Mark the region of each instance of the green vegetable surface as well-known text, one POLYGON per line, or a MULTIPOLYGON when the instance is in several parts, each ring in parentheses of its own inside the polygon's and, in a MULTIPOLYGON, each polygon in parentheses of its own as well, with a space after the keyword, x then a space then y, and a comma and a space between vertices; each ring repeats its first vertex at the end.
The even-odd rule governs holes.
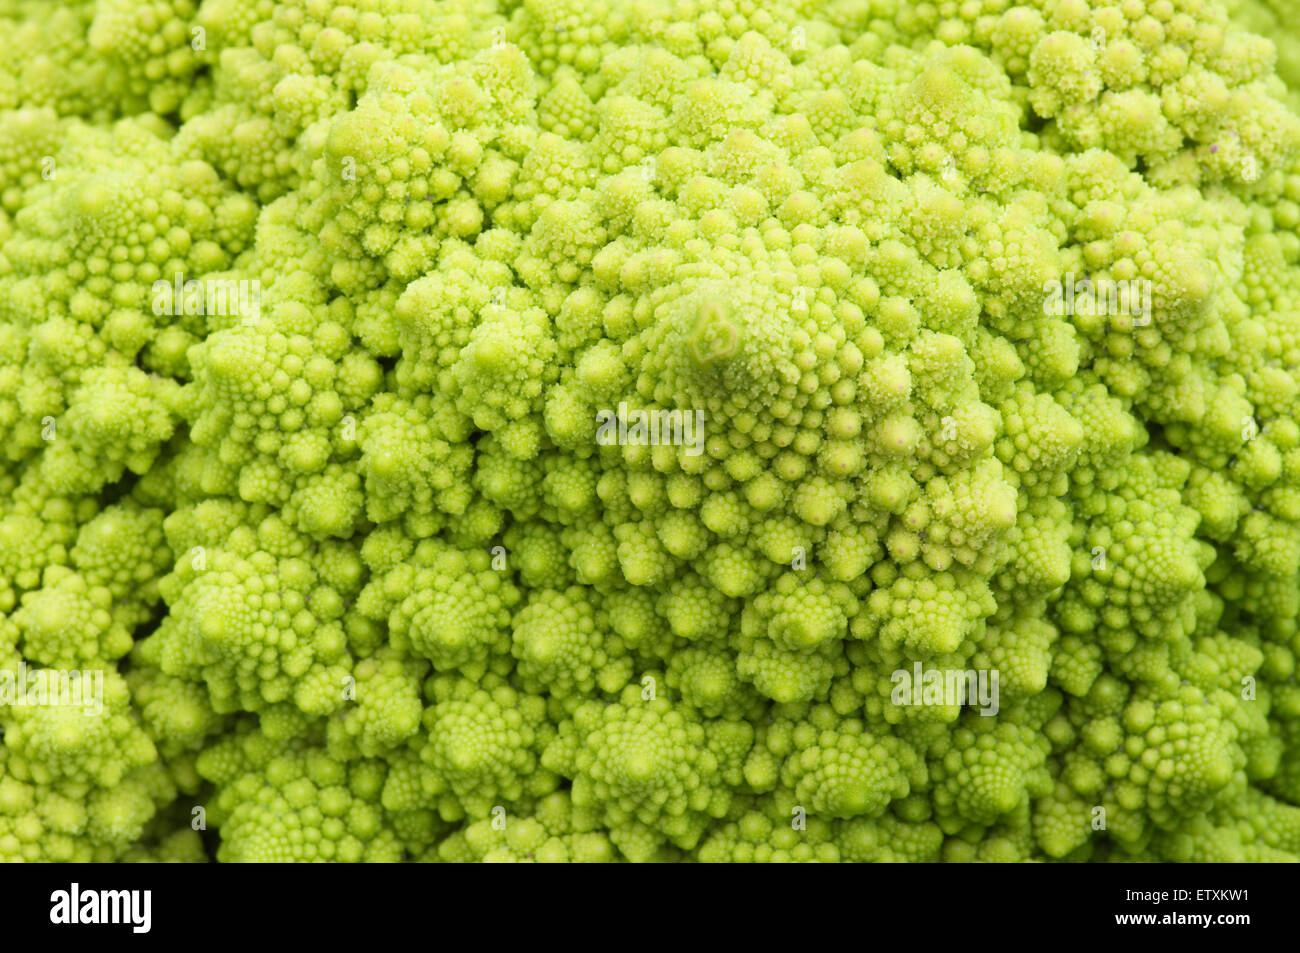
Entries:
POLYGON ((0 0, 0 861, 193 861, 1292 861, 1300 852, 1300 36, 1292 0, 941 0, 85 0, 0 0), (103 673, 99 708, 27 703, 4 684, 69 671, 103 673), (997 678, 986 698, 898 689, 925 671, 997 678))

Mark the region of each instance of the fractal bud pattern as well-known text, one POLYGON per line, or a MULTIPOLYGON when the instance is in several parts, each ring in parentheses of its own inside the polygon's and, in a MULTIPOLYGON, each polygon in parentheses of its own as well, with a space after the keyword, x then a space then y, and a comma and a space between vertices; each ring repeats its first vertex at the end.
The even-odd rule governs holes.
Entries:
POLYGON ((1043 0, 913 4, 900 0, 354 0, 0 0, 0 811, 0 861, 646 862, 1289 861, 1300 855, 1300 36, 1289 35, 1285 0, 1043 0), (94 707, 45 690, 72 672, 96 693, 94 707))

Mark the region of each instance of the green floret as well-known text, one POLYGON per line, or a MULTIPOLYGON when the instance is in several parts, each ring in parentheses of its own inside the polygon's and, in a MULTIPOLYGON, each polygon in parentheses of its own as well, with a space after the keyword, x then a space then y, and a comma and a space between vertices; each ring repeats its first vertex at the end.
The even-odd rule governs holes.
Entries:
MULTIPOLYGON (((352 667, 345 633, 328 594, 328 583, 303 555, 302 544, 287 532, 285 542, 298 551, 277 557, 246 538, 240 551, 218 550, 207 555, 199 566, 183 563, 161 583, 173 610, 151 638, 161 643, 156 651, 161 669, 168 674, 206 683, 217 711, 256 710, 292 699, 302 709, 321 716, 343 706, 343 689, 352 667)), ((262 524, 268 535, 286 528, 262 524)))
POLYGON ((25 658, 55 668, 75 669, 115 660, 128 652, 132 645, 129 631, 112 616, 112 591, 102 586, 91 587, 83 577, 63 567, 53 566, 46 570, 42 587, 23 595, 21 607, 11 616, 21 635, 19 646, 25 658))
POLYGON ((781 781, 809 811, 823 817, 840 818, 879 815, 892 800, 908 796, 911 783, 923 777, 920 760, 906 743, 890 737, 877 738, 864 731, 860 723, 850 721, 834 728, 816 732, 811 724, 796 728, 793 737, 793 749, 782 764, 781 781))
MULTIPOLYGON (((522 695, 503 683, 488 692, 471 681, 439 676, 434 691, 436 702, 425 711, 426 738, 418 752, 419 766, 413 770, 421 785, 410 793, 417 805, 432 801, 442 818, 489 818, 499 806, 548 793, 558 784, 559 777, 539 767, 539 755, 552 731, 545 717, 545 704, 540 696, 522 695)), ((391 775, 385 790, 385 805, 400 795, 391 775)))
POLYGON ((208 805, 207 820, 222 831, 221 861, 228 862, 389 862, 402 859, 403 846, 391 822, 387 822, 378 802, 385 772, 382 761, 340 762, 311 744, 276 742, 255 731, 242 731, 205 750, 198 762, 199 773, 218 787, 216 796, 208 805))
MULTIPOLYGON (((17 779, 46 785, 63 780, 112 789, 137 768, 151 764, 157 758, 154 743, 144 731, 130 705, 131 699, 127 684, 114 672, 86 670, 80 679, 70 677, 70 673, 37 668, 26 673, 26 704, 6 704, 3 716, 8 771, 17 779)), ((4 678, 9 697, 15 697, 18 676, 4 678)))
POLYGON ((505 575, 490 568, 487 552, 464 553, 448 549, 436 550, 428 547, 427 559, 417 552, 417 560, 428 563, 428 567, 406 564, 394 567, 381 579, 374 580, 362 596, 362 612, 375 620, 386 618, 395 646, 432 661, 439 670, 459 669, 479 674, 496 658, 504 656, 510 649, 510 614, 520 595, 505 575), (390 609, 370 606, 369 599, 377 601, 388 599, 395 603, 390 609))
POLYGON ((719 776, 719 758, 707 747, 705 727, 699 721, 676 710, 665 699, 602 706, 589 704, 578 708, 571 721, 561 724, 559 736, 543 756, 543 764, 554 770, 574 775, 573 799, 575 806, 598 810, 613 842, 632 859, 648 860, 665 840, 685 850, 695 847, 711 816, 722 816, 730 803, 731 794, 719 776))
POLYGON ((557 792, 536 802, 536 806, 522 817, 512 817, 503 810, 490 820, 476 821, 444 840, 438 848, 437 859, 444 862, 474 862, 599 863, 616 861, 618 856, 608 834, 600 829, 591 813, 574 806, 567 792, 557 792))
POLYGON ((623 652, 619 638, 605 638, 603 619, 599 617, 581 588, 573 587, 563 592, 542 590, 534 594, 514 617, 511 652, 517 661, 517 671, 524 684, 542 690, 558 698, 589 695, 598 687, 605 692, 616 693, 632 675, 630 660, 623 652))

